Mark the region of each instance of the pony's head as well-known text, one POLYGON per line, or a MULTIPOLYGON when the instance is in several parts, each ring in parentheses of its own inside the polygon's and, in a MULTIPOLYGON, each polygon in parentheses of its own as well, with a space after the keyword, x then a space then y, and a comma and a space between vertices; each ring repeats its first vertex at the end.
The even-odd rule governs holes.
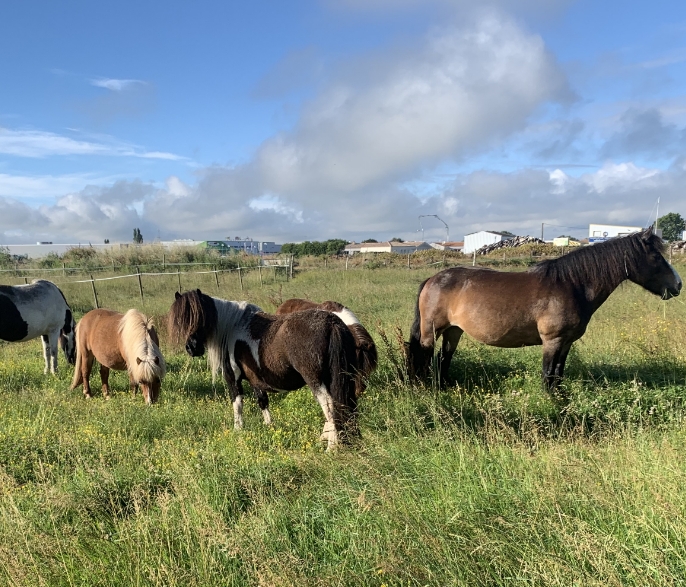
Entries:
POLYGON ((168 332, 173 342, 177 344, 184 344, 188 354, 194 357, 202 356, 205 352, 207 341, 215 332, 217 321, 217 311, 213 299, 198 289, 180 294, 175 292, 175 300, 170 309, 168 319, 168 332))
POLYGON ((634 247, 639 249, 641 262, 632 263, 632 267, 626 268, 628 278, 635 283, 643 287, 652 293, 666 299, 678 296, 682 287, 682 280, 677 272, 663 257, 664 245, 661 238, 654 233, 652 227, 626 238, 634 239, 634 247))
POLYGON ((72 365, 76 364, 75 323, 71 310, 67 308, 65 316, 65 321, 64 325, 60 331, 58 342, 59 346, 62 350, 68 363, 72 365))
POLYGON ((159 375, 160 371, 163 378, 164 374, 164 361, 161 362, 160 356, 156 356, 151 360, 152 364, 146 366, 147 359, 136 358, 136 363, 139 370, 150 371, 152 375, 138 382, 145 402, 149 405, 157 402, 160 393, 161 385, 161 378, 159 375))

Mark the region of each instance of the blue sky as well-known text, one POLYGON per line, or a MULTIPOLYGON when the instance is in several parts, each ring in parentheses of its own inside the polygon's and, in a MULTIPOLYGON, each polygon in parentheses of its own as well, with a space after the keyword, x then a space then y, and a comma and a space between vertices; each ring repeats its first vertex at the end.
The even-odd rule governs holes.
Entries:
MULTIPOLYGON (((326 238, 416 238, 419 214, 438 214, 449 223, 451 239, 482 228, 537 234, 543 221, 548 237, 563 233, 583 235, 589 221, 645 225, 658 197, 663 211, 686 211, 686 3, 660 1, 644 3, 537 0, 500 0, 489 5, 458 0, 315 0, 283 3, 21 2, 0 8, 0 49, 6 57, 0 61, 0 242, 130 240, 133 227, 140 227, 145 238, 218 238, 237 235, 284 241, 326 238)), ((445 234, 439 223, 424 236, 439 239, 445 234)))

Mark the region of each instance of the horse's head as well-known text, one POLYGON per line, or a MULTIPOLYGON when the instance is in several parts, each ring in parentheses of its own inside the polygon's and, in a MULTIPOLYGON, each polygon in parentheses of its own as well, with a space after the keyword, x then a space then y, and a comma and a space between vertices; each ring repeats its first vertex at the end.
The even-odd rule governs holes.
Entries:
POLYGON ((68 308, 66 312, 65 323, 63 327, 60 331, 58 342, 60 347, 64 353, 66 359, 69 364, 75 365, 76 361, 75 326, 75 322, 70 309, 68 308))
POLYGON ((161 385, 161 381, 166 372, 166 366, 164 361, 158 354, 152 358, 141 359, 140 357, 136 357, 136 367, 132 371, 139 376, 138 385, 139 385, 146 404, 150 405, 157 402, 160 393, 161 385))
POLYGON ((632 272, 627 271, 629 279, 653 293, 665 299, 678 296, 682 287, 682 279, 676 271, 665 259, 663 255, 664 246, 660 237, 654 234, 651 227, 636 235, 639 240, 639 244, 642 249, 641 262, 634 264, 632 272))
POLYGON ((169 313, 169 333, 173 341, 179 344, 184 344, 186 352, 193 357, 202 356, 205 352, 208 339, 216 329, 217 311, 213 299, 198 289, 180 294, 176 291, 175 298, 169 313))

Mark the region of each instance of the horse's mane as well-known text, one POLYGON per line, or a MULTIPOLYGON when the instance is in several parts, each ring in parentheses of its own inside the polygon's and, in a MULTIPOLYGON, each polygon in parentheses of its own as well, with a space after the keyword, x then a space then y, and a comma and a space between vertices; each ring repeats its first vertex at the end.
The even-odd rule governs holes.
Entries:
POLYGON ((136 309, 129 309, 122 317, 119 324, 118 331, 122 344, 122 348, 128 371, 132 374, 133 378, 136 382, 151 382, 157 379, 161 380, 166 372, 166 365, 160 349, 151 337, 150 331, 154 329, 152 321, 136 309))
POLYGON ((214 379, 227 365, 225 359, 228 355, 232 358, 236 340, 240 339, 250 344, 255 342, 250 335, 249 322, 253 315, 261 310, 258 306, 244 302, 227 301, 204 294, 199 289, 186 292, 177 296, 168 314, 168 332, 172 341, 177 344, 185 342, 191 334, 202 331, 206 338, 207 356, 214 379))
POLYGON ((630 275, 640 274, 641 263, 647 252, 653 251, 662 254, 666 248, 661 238, 654 234, 650 228, 624 237, 616 238, 597 244, 580 248, 558 258, 540 262, 528 271, 555 282, 566 282, 578 287, 589 285, 596 287, 615 287, 630 275))

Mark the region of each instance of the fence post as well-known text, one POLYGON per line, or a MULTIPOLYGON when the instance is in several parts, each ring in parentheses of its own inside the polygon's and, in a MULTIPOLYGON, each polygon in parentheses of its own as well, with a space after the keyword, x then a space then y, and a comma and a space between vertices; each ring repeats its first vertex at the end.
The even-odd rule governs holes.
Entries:
POLYGON ((476 249, 473 253, 473 261, 472 266, 475 266, 476 262, 476 249))
POLYGON ((407 265, 408 271, 411 267, 410 262, 410 255, 408 252, 407 261, 407 265))
POLYGON ((180 267, 177 271, 178 285, 178 291, 180 295, 182 293, 181 284, 180 271, 180 267))
POLYGON ((214 273, 217 290, 218 293, 220 289, 219 287, 218 274, 218 273, 216 265, 214 267, 214 273))
POLYGON ((327 269, 328 265, 327 259, 328 259, 325 255, 324 260, 324 268, 327 269))
POLYGON ((136 270, 138 279, 139 289, 141 300, 142 303, 143 301, 143 292, 141 276, 139 267, 137 266, 136 265, 136 270))
MULTIPOLYGON (((28 284, 28 278, 26 277, 24 277, 24 280, 25 284, 28 284)), ((671 263, 671 258, 670 261, 671 263)))
POLYGON ((99 306, 96 289, 95 286, 95 281, 92 274, 90 274, 90 277, 94 299, 95 307, 97 310, 99 306))
POLYGON ((672 263, 672 254, 673 248, 672 244, 670 244, 669 251, 669 260, 670 266, 672 263))
POLYGON ((66 265, 63 261, 62 265, 63 271, 63 276, 66 277, 66 265))
POLYGON ((293 275, 293 271, 294 255, 292 254, 291 253, 290 266, 289 270, 290 274, 290 278, 292 281, 293 275))
POLYGON ((263 287, 262 270, 262 264, 258 265, 259 278, 260 282, 260 286, 263 287))
POLYGON ((347 272, 348 268, 348 265, 349 255, 347 255, 345 259, 345 269, 347 272))
POLYGON ((238 260, 237 270, 239 278, 240 286, 241 291, 243 291, 243 281, 241 271, 240 263, 238 260))
POLYGON ((163 255, 162 263, 163 271, 166 267, 166 256, 164 252, 163 255))

